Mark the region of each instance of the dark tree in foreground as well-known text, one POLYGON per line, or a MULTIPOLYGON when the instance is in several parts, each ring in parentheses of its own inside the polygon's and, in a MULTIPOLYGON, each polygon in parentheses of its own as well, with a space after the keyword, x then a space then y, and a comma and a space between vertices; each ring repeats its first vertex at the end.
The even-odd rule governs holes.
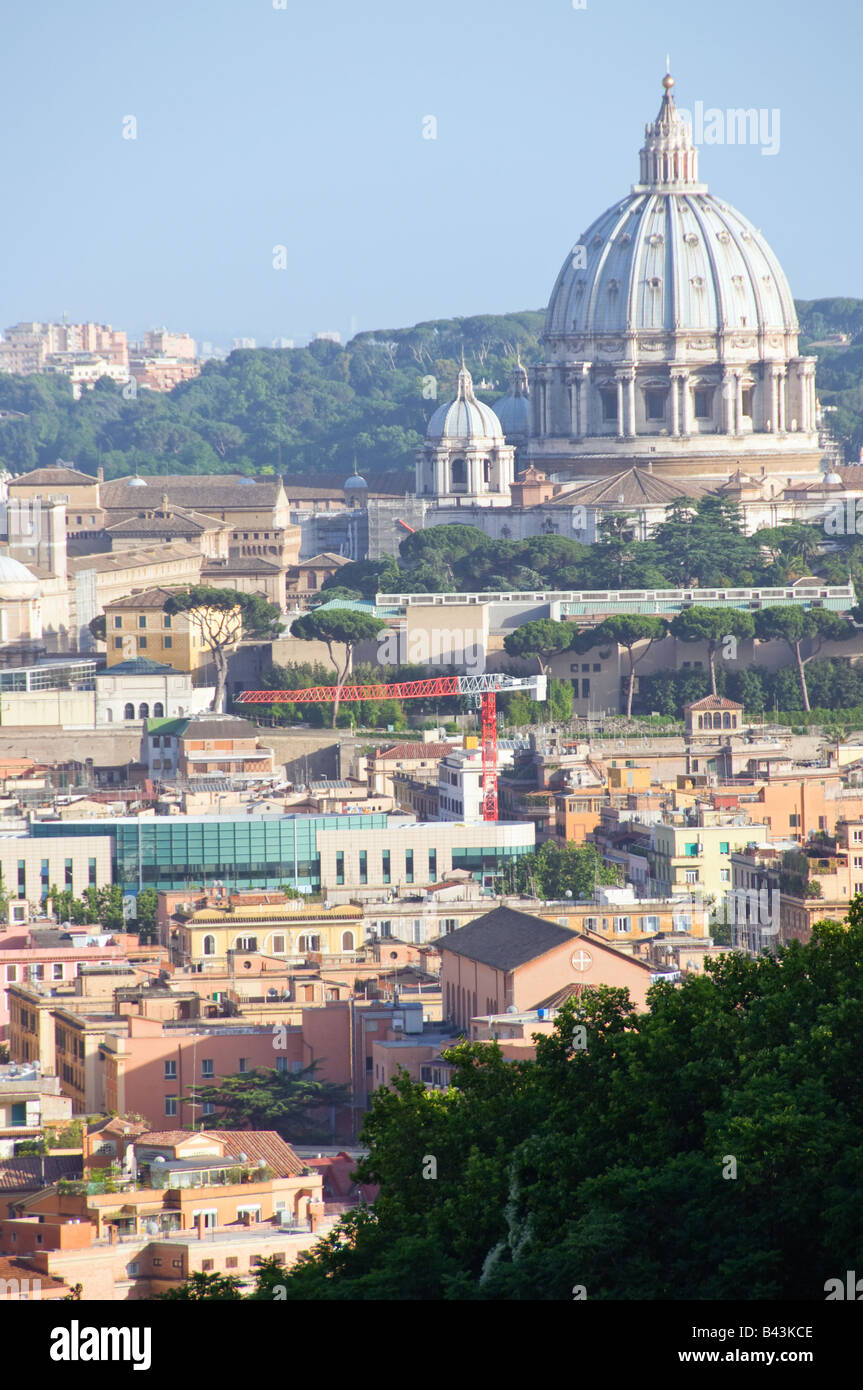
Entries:
POLYGON ((863 1230, 863 1078, 858 1063, 863 1017, 863 898, 856 898, 845 923, 822 922, 805 945, 795 941, 774 955, 753 959, 734 952, 708 962, 706 973, 652 987, 649 1012, 636 1015, 622 989, 588 989, 560 1009, 553 1034, 538 1038, 536 1062, 506 1062, 496 1044, 466 1043, 445 1054, 456 1064, 452 1088, 430 1093, 404 1073, 374 1094, 363 1137, 370 1154, 356 1166, 359 1180, 381 1186, 374 1206, 352 1212, 287 1273, 288 1300, 473 1299, 572 1301, 576 1286, 591 1300, 824 1300, 826 1283, 859 1266, 863 1230))

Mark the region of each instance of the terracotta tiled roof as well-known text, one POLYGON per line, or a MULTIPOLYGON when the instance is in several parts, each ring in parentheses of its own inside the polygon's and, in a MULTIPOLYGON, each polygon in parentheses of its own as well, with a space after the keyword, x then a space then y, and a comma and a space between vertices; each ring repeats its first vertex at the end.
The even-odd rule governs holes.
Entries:
POLYGON ((24 1260, 0 1256, 0 1288, 6 1288, 7 1281, 14 1280, 19 1281, 19 1285, 26 1282, 31 1283, 38 1280, 39 1293, 49 1290, 67 1290, 68 1286, 63 1280, 39 1269, 24 1260))
POLYGON ((62 1179, 80 1179, 83 1171, 81 1155, 59 1156, 46 1155, 44 1159, 44 1181, 42 1167, 43 1159, 38 1156, 24 1156, 0 1160, 0 1191, 40 1190, 62 1179))
POLYGON ((292 1147, 275 1131, 258 1130, 250 1131, 225 1131, 209 1130, 203 1132, 204 1137, 215 1139, 223 1144, 226 1157, 237 1157, 241 1151, 246 1154, 251 1163, 263 1159, 277 1177, 300 1176, 305 1165, 299 1158, 292 1147))
POLYGON ((295 567, 299 569, 319 567, 328 567, 334 565, 337 567, 342 567, 352 562, 347 557, 331 552, 321 552, 315 556, 299 562, 295 567))
POLYGON ((430 743, 406 742, 384 749, 379 750, 372 755, 373 759, 383 761, 421 759, 441 760, 453 751, 454 745, 447 743, 430 743))
POLYGON ((673 501, 702 495, 707 489, 693 480, 670 481, 639 467, 632 467, 608 478, 579 484, 555 495, 546 506, 592 505, 615 506, 663 505, 673 501))
POLYGON ((361 1200, 368 1202, 374 1201, 379 1191, 379 1186, 358 1184, 351 1176, 357 1165, 357 1161, 344 1151, 336 1155, 322 1155, 317 1158, 308 1160, 308 1166, 318 1171, 323 1176, 323 1192, 325 1201, 347 1204, 361 1200))
POLYGON ((686 705, 685 709, 702 711, 707 710, 743 710, 744 706, 741 704, 722 697, 710 695, 686 705))
MULTIPOLYGON (((197 1132, 189 1130, 174 1130, 170 1131, 149 1131, 139 1139, 144 1146, 167 1147, 173 1147, 190 1138, 197 1138, 201 1137, 197 1132)), ((211 1136, 207 1135, 203 1137, 209 1138, 211 1136)))
POLYGON ((49 466, 33 470, 11 480, 10 486, 33 486, 45 487, 62 486, 96 486, 97 478, 93 475, 85 473, 71 466, 49 466))

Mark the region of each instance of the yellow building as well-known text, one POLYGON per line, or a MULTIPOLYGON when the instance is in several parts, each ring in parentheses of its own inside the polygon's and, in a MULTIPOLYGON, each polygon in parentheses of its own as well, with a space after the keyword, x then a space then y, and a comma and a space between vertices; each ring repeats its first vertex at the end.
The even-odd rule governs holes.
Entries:
POLYGON ((181 921, 171 945, 176 964, 214 966, 226 964, 228 951, 256 952, 277 957, 293 958, 319 953, 324 956, 353 952, 363 946, 362 909, 351 904, 328 908, 292 901, 287 903, 199 909, 181 921))
MULTIPOLYGON (((105 607, 106 623, 107 667, 141 656, 186 672, 200 672, 212 665, 212 653, 204 638, 199 620, 191 613, 170 614, 165 612, 165 603, 181 589, 155 587, 114 601, 105 607)), ((242 633, 240 608, 226 615, 234 635, 233 646, 239 641, 242 633)), ((212 611, 213 622, 217 623, 222 616, 212 611)))
POLYGON ((651 848, 648 853, 651 877, 660 893, 667 895, 682 891, 698 896, 713 898, 718 908, 732 887, 731 854, 745 849, 748 845, 765 843, 771 833, 767 824, 735 824, 727 821, 723 823, 689 825, 677 824, 664 824, 653 827, 651 848))

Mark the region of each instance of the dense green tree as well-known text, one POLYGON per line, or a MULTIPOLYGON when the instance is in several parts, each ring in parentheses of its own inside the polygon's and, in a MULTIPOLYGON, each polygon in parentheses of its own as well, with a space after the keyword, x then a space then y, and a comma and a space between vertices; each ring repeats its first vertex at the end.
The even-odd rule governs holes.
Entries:
POLYGON ((325 643, 333 664, 337 665, 333 650, 335 645, 342 645, 345 650, 344 662, 338 673, 336 697, 333 704, 332 727, 336 727, 340 698, 340 691, 351 669, 355 648, 361 643, 375 640, 386 627, 386 623, 369 614, 350 609, 336 609, 325 611, 313 611, 295 620, 291 627, 291 635, 306 640, 316 640, 325 643))
MULTIPOLYGON (((297 1072, 278 1071, 274 1068, 258 1068, 251 1071, 223 1077, 214 1084, 193 1086, 185 1101, 199 1109, 205 1101, 214 1104, 219 1112, 220 1123, 229 1128, 244 1129, 274 1129, 291 1142, 323 1142, 332 1137, 332 1119, 335 1111, 350 1104, 351 1094, 349 1086, 318 1080, 315 1075, 321 1062, 317 1061, 297 1072)), ((278 1035, 274 1034, 274 1050, 277 1050, 278 1035)))
POLYGON ((850 640, 855 634, 855 630, 843 615, 824 609, 804 609, 800 606, 768 607, 755 613, 755 631, 760 640, 784 640, 791 652, 796 665, 804 709, 809 712, 810 704, 805 671, 806 664, 815 658, 826 641, 839 642, 850 640))
POLYGON ((548 674, 550 661, 556 655, 570 647, 575 629, 570 623, 548 619, 539 619, 526 622, 507 634, 504 639, 504 648, 508 655, 528 659, 536 659, 544 673, 548 674))
POLYGON ((184 1283, 161 1294, 153 1295, 154 1300, 177 1301, 239 1301, 243 1296, 240 1291, 242 1282, 238 1276, 213 1274, 196 1271, 184 1283))
POLYGON ((573 651, 586 652, 600 645, 621 645, 627 650, 629 669, 626 700, 626 716, 631 718, 636 666, 644 659, 653 643, 667 634, 669 624, 663 619, 647 615, 624 614, 611 616, 598 625, 577 634, 572 643, 573 651), (635 658, 635 648, 643 643, 647 643, 639 657, 635 658))
POLYGON ((374 1093, 363 1136, 370 1153, 356 1165, 358 1180, 381 1185, 373 1207, 354 1211, 286 1273, 287 1300, 572 1300, 575 1288, 595 1300, 824 1300, 826 1282, 858 1264, 863 1206, 856 1177, 863 1154, 863 1081, 855 1064, 863 1015, 863 898, 852 902, 846 924, 823 921, 806 945, 796 942, 755 960, 733 952, 707 962, 705 972, 652 987, 647 1013, 635 1014, 624 990, 586 989, 561 1007, 551 1036, 538 1036, 535 1062, 508 1062, 494 1043, 464 1043, 445 1054, 455 1066, 451 1090, 431 1093, 403 1072, 374 1093))
POLYGON ((273 637, 281 625, 281 609, 258 595, 246 593, 237 590, 203 585, 194 585, 170 596, 164 606, 164 612, 171 615, 184 613, 193 631, 213 657, 216 673, 215 692, 211 708, 216 712, 222 709, 227 676, 228 656, 241 637, 273 637))
POLYGON ((754 622, 751 613, 725 608, 716 608, 695 605, 684 609, 672 619, 669 629, 671 635, 686 642, 702 642, 707 643, 712 694, 717 695, 715 660, 718 652, 723 649, 729 638, 733 639, 735 655, 737 641, 753 638, 754 632, 754 622))

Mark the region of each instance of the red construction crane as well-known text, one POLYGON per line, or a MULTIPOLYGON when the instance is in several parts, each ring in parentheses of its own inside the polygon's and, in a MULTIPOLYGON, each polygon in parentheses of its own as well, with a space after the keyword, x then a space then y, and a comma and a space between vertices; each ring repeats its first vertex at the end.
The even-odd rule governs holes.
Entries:
POLYGON ((236 697, 238 704, 325 703, 338 699, 342 702, 389 699, 409 699, 439 696, 466 695, 475 697, 481 709, 482 787, 483 819, 494 822, 498 817, 497 784, 497 721, 496 698, 498 693, 517 691, 531 691, 537 701, 544 702, 547 697, 547 677, 538 674, 525 677, 514 677, 498 673, 484 673, 480 675, 455 675, 387 684, 330 686, 291 690, 246 691, 236 697))

